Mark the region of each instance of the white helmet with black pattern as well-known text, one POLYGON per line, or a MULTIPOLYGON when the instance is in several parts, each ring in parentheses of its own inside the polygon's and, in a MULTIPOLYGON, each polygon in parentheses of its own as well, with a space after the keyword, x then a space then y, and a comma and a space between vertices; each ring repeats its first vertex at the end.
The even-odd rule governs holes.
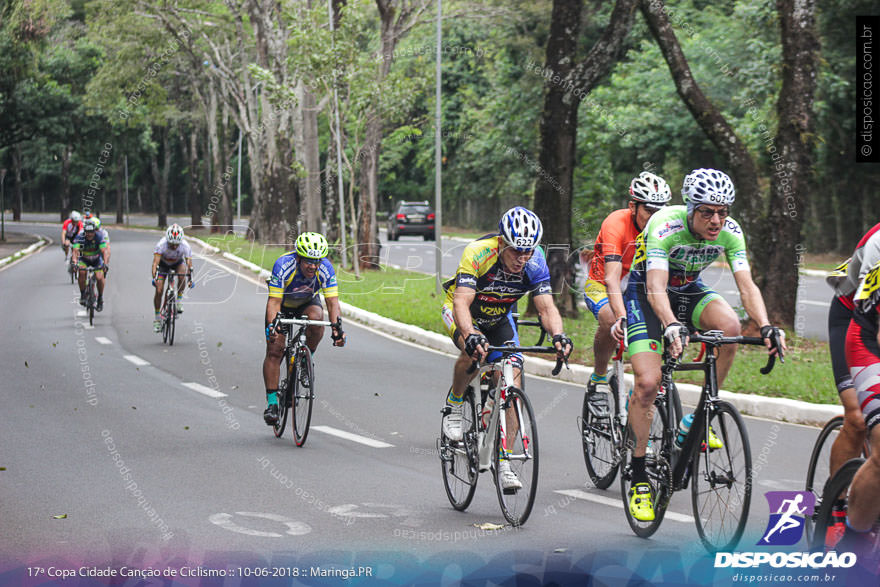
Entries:
POLYGON ((671 191, 667 183, 662 177, 646 171, 643 171, 631 181, 630 188, 630 195, 633 200, 645 204, 648 208, 658 209, 663 207, 671 201, 671 191))
POLYGON ((735 189, 729 176, 723 172, 713 169, 701 168, 693 171, 685 177, 682 189, 682 196, 684 201, 688 206, 688 212, 691 213, 696 207, 704 204, 729 206, 733 204, 735 199, 735 189))
POLYGON ((502 217, 499 223, 499 231, 503 241, 516 250, 525 252, 534 250, 540 242, 543 232, 541 221, 535 213, 521 206, 517 206, 508 210, 502 217))

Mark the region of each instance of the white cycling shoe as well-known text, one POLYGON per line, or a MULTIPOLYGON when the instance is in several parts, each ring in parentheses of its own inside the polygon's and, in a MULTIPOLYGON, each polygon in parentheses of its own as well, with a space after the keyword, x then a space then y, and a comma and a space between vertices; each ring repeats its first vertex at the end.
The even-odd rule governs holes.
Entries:
POLYGON ((499 474, 501 486, 504 493, 513 493, 522 488, 522 484, 515 473, 511 469, 509 461, 505 459, 499 461, 499 474))
POLYGON ((463 437, 463 402, 462 404, 450 406, 450 412, 443 417, 442 424, 443 433, 450 441, 461 441, 463 437))

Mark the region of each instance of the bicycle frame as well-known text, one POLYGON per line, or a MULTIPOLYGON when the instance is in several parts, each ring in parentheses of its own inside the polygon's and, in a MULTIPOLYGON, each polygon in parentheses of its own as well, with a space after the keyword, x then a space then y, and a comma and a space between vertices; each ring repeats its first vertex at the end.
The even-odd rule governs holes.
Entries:
POLYGON ((297 346, 301 345, 305 345, 305 340, 306 330, 308 326, 333 326, 332 322, 321 320, 313 320, 302 318, 288 319, 279 317, 274 320, 273 324, 277 325, 290 326, 297 325, 301 327, 294 333, 291 327, 286 334, 286 347, 293 354, 297 346))

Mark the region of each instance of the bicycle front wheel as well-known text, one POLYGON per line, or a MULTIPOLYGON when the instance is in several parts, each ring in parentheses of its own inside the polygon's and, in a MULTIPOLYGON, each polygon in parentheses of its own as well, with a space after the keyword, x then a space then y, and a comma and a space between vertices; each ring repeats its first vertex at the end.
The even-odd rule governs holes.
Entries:
MULTIPOLYGON (((581 435, 583 454, 587 471, 593 484, 599 489, 605 489, 610 486, 617 474, 619 465, 615 443, 615 438, 619 438, 621 433, 612 415, 613 406, 616 402, 616 398, 608 397, 605 406, 589 401, 589 395, 584 393, 581 418, 581 435)), ((612 397, 616 393, 612 386, 612 397)))
POLYGON ((472 500, 476 487, 479 473, 478 466, 478 448, 477 419, 473 388, 469 388, 464 397, 462 417, 462 439, 458 441, 451 440, 443 434, 442 427, 438 446, 444 485, 450 503, 456 510, 463 511, 468 507, 472 500))
POLYGON ((174 341, 176 318, 176 306, 173 298, 169 298, 168 310, 167 312, 166 319, 168 323, 168 345, 173 347, 174 341))
MULTIPOLYGON (((631 463, 624 467, 620 477, 620 485, 625 515, 632 530, 638 537, 647 538, 656 532, 663 520, 672 491, 671 484, 671 470, 668 461, 662 457, 663 448, 672 445, 673 438, 663 438, 667 425, 667 408, 664 400, 656 400, 654 406, 654 412, 650 428, 645 458, 645 469, 650 487, 654 510, 654 519, 650 521, 639 521, 631 514, 629 505, 632 482, 631 463)), ((632 452, 632 430, 628 424, 622 442, 624 453, 623 463, 630 463, 632 452)))
POLYGON ((538 478, 538 463, 539 446, 536 422, 530 402, 522 391, 514 387, 509 387, 498 417, 504 421, 504 434, 500 421, 497 431, 493 458, 496 487, 500 505, 505 518, 514 526, 522 525, 529 517, 536 494, 538 478), (504 471, 508 467, 518 482, 519 487, 510 487, 510 479, 504 471))
POLYGON ((848 461, 830 478, 821 494, 823 495, 822 504, 817 510, 814 532, 810 544, 812 551, 824 551, 826 547, 825 543, 827 530, 835 521, 832 515, 834 508, 834 503, 839 495, 846 494, 857 471, 866 460, 862 458, 856 458, 848 461))
POLYGON ((750 447, 744 421, 734 406, 722 400, 710 408, 708 425, 724 446, 714 449, 709 447, 708 433, 704 431, 703 446, 692 461, 692 504, 697 530, 704 545, 711 552, 732 550, 741 538, 747 521, 752 489, 752 468, 750 447))
POLYGON ((807 544, 812 544, 813 540, 814 523, 817 518, 822 502, 822 494, 826 483, 831 476, 830 465, 830 459, 831 449, 838 436, 844 422, 844 416, 837 416, 828 421, 821 431, 812 450, 807 473, 805 490, 813 493, 815 497, 815 507, 813 516, 807 516, 805 522, 805 535, 807 539, 807 544))
POLYGON ((96 288, 94 274, 89 278, 88 289, 88 304, 87 302, 88 310, 89 323, 92 327, 93 325, 96 303, 97 298, 95 292, 96 288))
POLYGON ((293 363, 290 359, 290 353, 288 349, 285 349, 280 366, 279 375, 279 380, 277 396, 279 414, 277 422, 273 426, 274 435, 279 438, 283 435, 286 425, 289 411, 291 404, 291 394, 290 389, 293 377, 295 374, 293 363))
POLYGON ((292 397, 293 427, 294 437, 296 445, 301 447, 305 442, 308 434, 314 396, 314 372, 311 353, 308 347, 304 345, 298 348, 295 359, 296 375, 293 379, 291 388, 293 392, 292 397))

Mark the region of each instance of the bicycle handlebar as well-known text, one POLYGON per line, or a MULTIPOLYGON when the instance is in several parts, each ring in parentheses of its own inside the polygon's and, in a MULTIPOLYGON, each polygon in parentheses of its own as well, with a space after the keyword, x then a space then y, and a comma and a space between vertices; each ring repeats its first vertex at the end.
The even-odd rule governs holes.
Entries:
POLYGON ((282 318, 281 312, 278 312, 269 326, 271 332, 275 331, 279 325, 291 325, 314 326, 320 326, 341 327, 341 318, 337 318, 337 322, 331 322, 323 320, 315 320, 300 318, 282 318))
MULTIPOLYGON (((742 344, 760 346, 764 346, 764 339, 760 337, 750 337, 744 336, 726 337, 719 331, 708 331, 703 333, 694 333, 689 336, 690 342, 699 342, 709 346, 717 347, 726 344, 742 344)), ((777 355, 770 355, 765 366, 759 369, 763 375, 769 374, 775 365, 777 355)), ((784 363, 784 355, 781 347, 777 346, 777 352, 779 356, 780 362, 784 363)))
MULTIPOLYGON (((488 346, 487 353, 496 352, 500 352, 504 355, 520 352, 524 352, 546 354, 557 354, 556 347, 538 346, 488 346)), ((561 370, 563 363, 568 368, 568 362, 567 358, 561 358, 557 357, 556 364, 551 373, 554 376, 558 375, 561 370)), ((479 364, 479 360, 474 360, 466 374, 472 374, 477 368, 479 364)))

